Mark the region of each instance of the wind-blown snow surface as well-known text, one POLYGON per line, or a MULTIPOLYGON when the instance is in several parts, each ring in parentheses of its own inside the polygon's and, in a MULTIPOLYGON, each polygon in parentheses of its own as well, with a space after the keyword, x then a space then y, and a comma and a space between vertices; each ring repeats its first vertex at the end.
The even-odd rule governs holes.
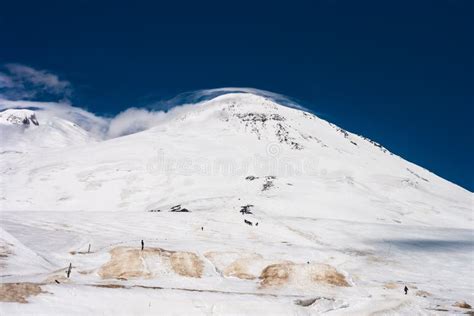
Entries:
POLYGON ((66 120, 49 118, 51 130, 33 134, 42 125, 28 127, 19 140, 2 141, 0 160, 1 250, 0 265, 3 283, 25 282, 40 283, 43 293, 28 297, 28 305, 16 302, 1 303, 0 310, 8 314, 132 314, 317 314, 325 312, 332 314, 426 314, 468 311, 452 306, 456 301, 472 301, 474 248, 472 220, 473 210, 471 193, 391 153, 380 145, 346 131, 306 112, 281 106, 266 98, 252 94, 230 93, 202 103, 174 110, 153 129, 100 142, 66 120), (71 278, 65 279, 65 268, 73 263, 71 278), (60 129, 65 142, 52 141, 60 129), (48 145, 35 146, 34 136, 48 145), (190 212, 176 212, 175 204, 190 212), (405 284, 409 287, 409 295, 402 295, 405 284), (146 247, 142 253, 139 248, 143 238, 146 247), (254 224, 246 226, 244 219, 254 224))

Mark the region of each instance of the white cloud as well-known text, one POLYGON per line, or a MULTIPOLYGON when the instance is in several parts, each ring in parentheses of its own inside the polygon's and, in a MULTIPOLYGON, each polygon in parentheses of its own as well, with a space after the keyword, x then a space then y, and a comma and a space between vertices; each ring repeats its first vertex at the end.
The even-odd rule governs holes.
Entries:
POLYGON ((96 139, 105 139, 118 137, 143 131, 158 125, 165 120, 177 116, 186 106, 177 106, 168 112, 160 111, 152 111, 141 108, 130 108, 111 118, 99 116, 84 109, 62 102, 45 102, 18 100, 8 100, 0 98, 0 111, 8 109, 30 109, 36 112, 39 120, 57 117, 67 120, 76 124, 92 134, 96 139))
POLYGON ((3 67, 7 72, 0 72, 0 95, 12 99, 31 99, 40 95, 44 95, 53 96, 60 99, 68 99, 71 95, 72 91, 72 87, 69 81, 59 79, 58 76, 45 70, 38 70, 31 67, 19 64, 5 64, 3 67))
POLYGON ((7 75, 4 73, 0 72, 0 89, 3 88, 10 88, 14 86, 13 80, 7 75))
MULTIPOLYGON (((262 90, 247 88, 222 88, 216 89, 200 90, 181 94, 171 100, 156 102, 147 107, 157 109, 153 110, 131 107, 111 118, 97 115, 79 107, 73 106, 67 102, 43 102, 24 100, 10 100, 0 93, 0 111, 10 108, 23 108, 32 109, 38 112, 38 117, 59 117, 77 124, 97 138, 104 139, 113 138, 135 133, 149 129, 177 116, 187 111, 198 103, 206 101, 227 93, 251 93, 266 97, 280 104, 304 110, 304 108, 300 106, 294 101, 282 95, 262 90)), ((37 71, 26 70, 22 67, 14 69, 16 74, 22 73, 22 76, 36 77, 29 81, 41 82, 50 86, 65 87, 69 85, 59 83, 57 77, 43 76, 37 76, 37 71)), ((5 81, 9 85, 9 80, 2 81, 2 75, 0 72, 0 83, 5 81)))
POLYGON ((110 121, 107 136, 111 138, 117 137, 142 131, 150 128, 159 124, 163 120, 166 115, 165 112, 159 111, 151 111, 144 109, 134 108, 130 108, 120 113, 110 121))
POLYGON ((30 109, 34 110, 44 117, 58 117, 72 122, 78 125, 98 138, 103 138, 108 128, 110 119, 98 116, 81 108, 73 106, 67 103, 61 102, 43 102, 19 100, 8 100, 0 98, 0 111, 13 108, 16 109, 30 109))
POLYGON ((189 104, 193 104, 209 100, 224 94, 233 93, 249 93, 265 97, 277 103, 285 106, 302 110, 309 111, 308 109, 304 107, 297 101, 284 95, 260 89, 244 87, 224 87, 222 88, 194 90, 194 91, 182 93, 169 100, 155 102, 149 106, 161 109, 169 109, 178 105, 189 104))

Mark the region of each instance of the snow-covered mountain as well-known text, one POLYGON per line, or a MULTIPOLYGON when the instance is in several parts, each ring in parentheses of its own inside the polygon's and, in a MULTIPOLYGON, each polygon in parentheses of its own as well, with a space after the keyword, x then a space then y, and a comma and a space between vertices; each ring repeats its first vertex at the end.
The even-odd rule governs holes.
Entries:
POLYGON ((206 102, 182 108, 157 127, 136 134, 91 144, 86 132, 73 124, 60 119, 43 123, 27 133, 29 147, 43 147, 52 144, 71 145, 86 144, 52 152, 19 150, 22 154, 8 151, 2 155, 1 171, 7 183, 2 186, 2 210, 29 210, 146 211, 152 209, 165 209, 176 204, 182 204, 194 209, 216 206, 238 207, 244 201, 273 214, 347 219, 376 222, 468 226, 472 224, 471 193, 391 153, 381 145, 346 131, 304 111, 281 106, 268 99, 250 94, 227 94, 206 102))
POLYGON ((22 109, 7 109, 7 110, 0 112, 0 125, 18 125, 29 128, 30 124, 38 126, 39 124, 36 118, 36 115, 34 111, 22 109))
POLYGON ((38 116, 35 111, 26 109, 8 109, 0 112, 0 139, 2 152, 27 153, 38 151, 42 149, 53 149, 87 144, 96 140, 96 137, 91 135, 81 127, 74 123, 43 111, 38 116))
MULTIPOLYGON (((153 128, 126 136, 100 140, 72 122, 54 116, 42 117, 41 112, 13 111, 15 120, 5 110, 0 117, 15 138, 2 136, 0 163, 0 207, 2 214, 0 241, 0 267, 4 267, 6 289, 24 294, 33 304, 0 304, 6 314, 43 312, 65 314, 92 312, 110 314, 318 314, 322 313, 364 315, 373 313, 390 314, 433 314, 445 309, 453 314, 463 310, 452 305, 458 300, 470 300, 472 291, 473 215, 473 194, 398 156, 377 143, 349 132, 302 110, 283 106, 268 98, 248 93, 229 93, 207 101, 173 109, 153 128), (72 278, 64 277, 70 262, 73 268, 72 278), (65 304, 73 292, 76 304, 65 304), (404 285, 409 285, 409 296, 402 295, 404 285), (145 250, 139 251, 140 240, 145 240, 145 250), (15 282, 30 282, 26 289, 15 282), (34 123, 26 127, 25 118, 34 123)), ((18 302, 26 298, 14 296, 11 300, 18 302)))

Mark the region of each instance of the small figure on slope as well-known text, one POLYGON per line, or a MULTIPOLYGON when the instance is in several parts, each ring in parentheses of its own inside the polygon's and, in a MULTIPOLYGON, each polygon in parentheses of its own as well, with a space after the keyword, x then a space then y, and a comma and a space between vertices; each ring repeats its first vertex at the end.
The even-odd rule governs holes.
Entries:
POLYGON ((67 278, 69 278, 71 273, 72 268, 72 264, 71 262, 68 268, 66 274, 67 272, 67 278))

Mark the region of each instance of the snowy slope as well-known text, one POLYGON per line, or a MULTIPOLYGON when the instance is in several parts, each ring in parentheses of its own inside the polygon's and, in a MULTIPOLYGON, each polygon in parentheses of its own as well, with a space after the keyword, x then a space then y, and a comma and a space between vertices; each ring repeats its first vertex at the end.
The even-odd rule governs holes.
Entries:
POLYGON ((308 113, 278 105, 262 97, 249 94, 228 94, 204 103, 184 108, 158 127, 136 134, 47 154, 43 152, 31 153, 12 162, 15 153, 2 154, 0 169, 8 183, 2 186, 2 210, 27 210, 144 211, 183 204, 194 209, 212 206, 240 207, 241 198, 273 214, 358 220, 369 222, 424 224, 470 227, 472 223, 472 194, 389 152, 379 145, 345 131, 308 113), (253 181, 245 179, 250 176, 257 177, 253 181), (269 189, 263 189, 266 182, 269 189))
POLYGON ((51 149, 82 145, 95 141, 95 138, 86 131, 74 123, 41 111, 38 115, 35 111, 25 109, 8 109, 0 112, 0 139, 2 152, 25 153, 40 151, 43 149, 51 149))
POLYGON ((20 294, 5 301, 0 287, 0 314, 105 314, 110 315, 203 314, 275 315, 282 314, 313 315, 324 313, 332 315, 407 314, 411 315, 454 314, 472 310, 453 306, 458 300, 472 302, 472 266, 474 249, 473 230, 473 194, 390 152, 381 145, 342 129, 304 111, 282 106, 265 97, 242 93, 229 93, 208 101, 174 109, 155 127, 139 133, 98 142, 86 132, 58 119, 48 118, 50 127, 37 142, 30 141, 30 135, 42 126, 42 117, 37 113, 39 125, 22 128, 28 146, 20 138, 6 146, 3 140, 0 158, 1 261, 3 289, 20 294), (64 141, 50 141, 58 130, 64 131, 64 141), (64 277, 69 262, 74 266, 71 278, 64 277), (409 296, 402 295, 405 284, 410 288, 409 296), (145 249, 140 251, 140 240, 145 240, 145 249), (20 304, 22 294, 30 304, 20 304))

